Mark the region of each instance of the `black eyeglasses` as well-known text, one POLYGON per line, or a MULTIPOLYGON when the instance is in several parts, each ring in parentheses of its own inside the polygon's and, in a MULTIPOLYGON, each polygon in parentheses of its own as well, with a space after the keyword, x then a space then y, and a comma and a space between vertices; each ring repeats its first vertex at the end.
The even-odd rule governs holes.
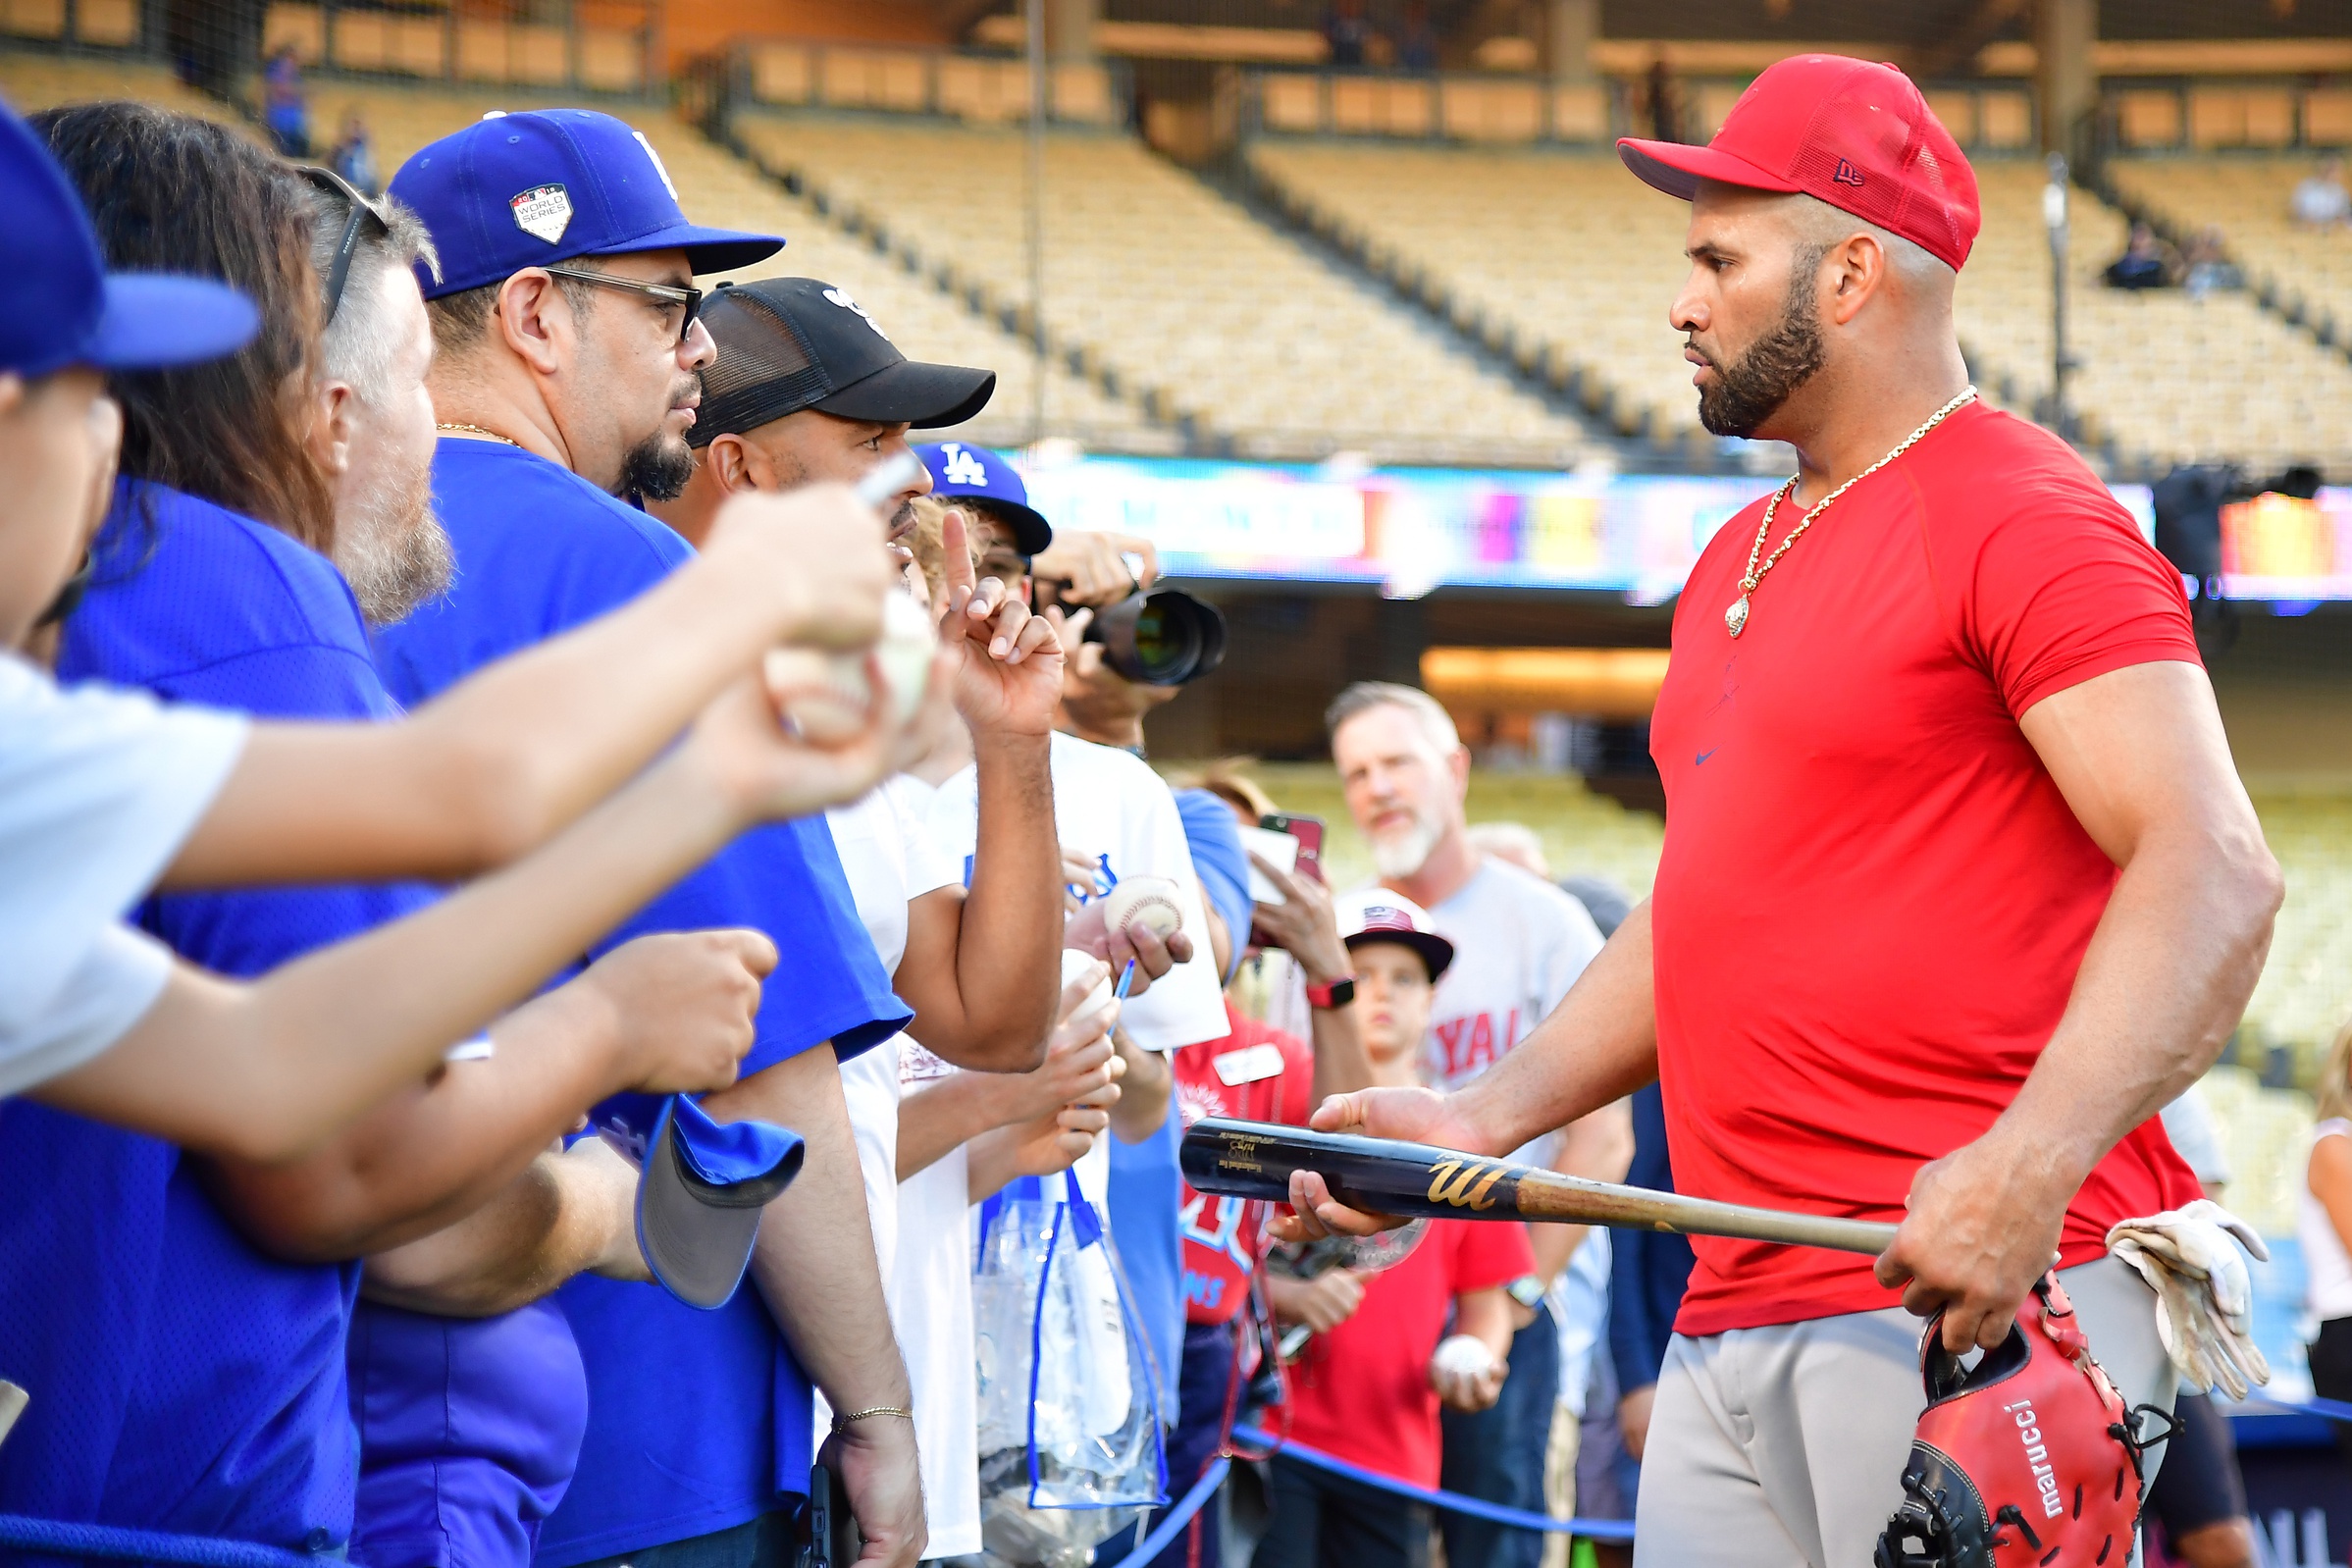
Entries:
POLYGON ((542 269, 551 276, 637 293, 663 306, 682 306, 684 313, 678 328, 678 342, 683 343, 698 314, 705 291, 697 287, 670 286, 638 281, 601 273, 559 266, 549 266, 542 269))
POLYGON ((324 194, 342 197, 349 205, 348 217, 325 284, 327 308, 325 322, 331 325, 345 289, 351 266, 363 228, 372 221, 380 236, 389 237, 392 231, 391 219, 376 200, 364 194, 340 175, 325 167, 302 165, 295 171, 324 194))

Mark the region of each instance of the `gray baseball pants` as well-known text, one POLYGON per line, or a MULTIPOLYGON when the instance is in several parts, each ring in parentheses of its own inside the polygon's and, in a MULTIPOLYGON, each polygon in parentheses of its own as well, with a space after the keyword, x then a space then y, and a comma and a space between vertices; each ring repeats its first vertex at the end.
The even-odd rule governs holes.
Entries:
MULTIPOLYGON (((1696 1337, 1673 1336, 1661 1371, 1644 1458, 1637 1508, 1635 1568, 1869 1568, 1879 1535, 1902 1500, 1900 1480, 1924 1399, 1918 1361, 1921 1321, 1893 1308, 1696 1337)), ((2108 1257, 2060 1274, 2100 1361, 2129 1405, 2172 1405, 2175 1374, 2155 1330, 2155 1295, 2126 1265, 2108 1257)), ((2147 1477, 2153 1481, 2164 1448, 2148 1452, 2147 1477)))

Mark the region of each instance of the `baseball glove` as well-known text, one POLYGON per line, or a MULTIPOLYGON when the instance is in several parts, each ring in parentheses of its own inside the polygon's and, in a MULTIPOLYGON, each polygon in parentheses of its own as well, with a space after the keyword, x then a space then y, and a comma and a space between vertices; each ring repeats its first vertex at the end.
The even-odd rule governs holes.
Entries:
POLYGON ((2099 1568, 2127 1562, 2143 1498, 2142 1449, 2169 1434, 2169 1418, 2150 1405, 2131 1412, 2098 1362, 2055 1274, 2040 1281, 2006 1340, 1968 1370, 1941 1345, 1940 1315, 1925 1330, 1920 1357, 1927 1400, 1902 1481, 1906 1498, 1885 1529, 1874 1556, 1876 1568, 2099 1568), (2166 1420, 2168 1431, 2144 1440, 2140 1424, 2152 1414, 2166 1420))

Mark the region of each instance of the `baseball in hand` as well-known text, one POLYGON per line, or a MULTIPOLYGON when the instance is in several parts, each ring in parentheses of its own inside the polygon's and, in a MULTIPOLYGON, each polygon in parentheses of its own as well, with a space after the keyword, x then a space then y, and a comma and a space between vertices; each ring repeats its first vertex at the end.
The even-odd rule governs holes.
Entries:
POLYGON ((1118 882, 1105 897, 1104 920, 1107 931, 1124 934, 1135 926, 1148 931, 1163 941, 1183 927, 1177 885, 1170 879, 1147 875, 1134 875, 1118 882))
POLYGON ((1492 1370, 1495 1359, 1486 1343, 1471 1334, 1456 1334, 1441 1341, 1433 1354, 1432 1369, 1439 1377, 1477 1378, 1492 1370))
MULTIPOLYGON (((805 649, 772 649, 764 657, 763 673, 772 698, 805 737, 820 745, 837 744, 862 731, 872 696, 863 654, 825 654, 805 649)), ((891 718, 904 725, 920 706, 936 643, 927 612, 908 595, 894 592, 885 598, 884 633, 873 651, 892 698, 891 718)))

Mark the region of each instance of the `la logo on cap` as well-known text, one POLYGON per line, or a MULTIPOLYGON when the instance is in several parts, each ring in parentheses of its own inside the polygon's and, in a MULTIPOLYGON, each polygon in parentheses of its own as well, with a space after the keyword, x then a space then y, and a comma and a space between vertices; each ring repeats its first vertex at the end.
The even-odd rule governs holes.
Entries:
POLYGON ((823 292, 823 297, 840 308, 849 310, 863 320, 878 336, 889 341, 887 335, 871 315, 845 290, 838 287, 827 287, 823 292))
POLYGON ((556 183, 534 187, 511 197, 510 207, 517 225, 522 231, 549 244, 558 243, 574 213, 565 185, 556 183))
POLYGON ((986 470, 978 458, 960 444, 950 443, 942 447, 948 459, 943 478, 949 484, 977 486, 986 484, 986 470))

